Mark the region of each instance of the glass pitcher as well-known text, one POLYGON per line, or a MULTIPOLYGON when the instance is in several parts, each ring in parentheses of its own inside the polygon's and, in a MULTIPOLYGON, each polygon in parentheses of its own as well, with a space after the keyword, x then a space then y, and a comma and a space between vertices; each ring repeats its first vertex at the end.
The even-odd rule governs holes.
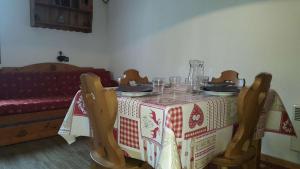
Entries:
POLYGON ((200 90, 201 85, 200 87, 201 80, 204 75, 204 61, 198 60, 191 60, 189 61, 190 67, 189 74, 187 79, 187 83, 189 86, 188 90, 200 90))

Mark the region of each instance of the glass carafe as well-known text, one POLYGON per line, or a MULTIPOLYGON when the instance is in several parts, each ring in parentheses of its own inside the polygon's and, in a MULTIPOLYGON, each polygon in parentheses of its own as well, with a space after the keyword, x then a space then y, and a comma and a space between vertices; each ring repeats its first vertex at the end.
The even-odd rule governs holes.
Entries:
POLYGON ((189 86, 188 90, 200 90, 201 85, 200 87, 201 80, 204 75, 204 61, 198 60, 191 60, 189 61, 190 67, 189 74, 187 80, 187 82, 189 86))

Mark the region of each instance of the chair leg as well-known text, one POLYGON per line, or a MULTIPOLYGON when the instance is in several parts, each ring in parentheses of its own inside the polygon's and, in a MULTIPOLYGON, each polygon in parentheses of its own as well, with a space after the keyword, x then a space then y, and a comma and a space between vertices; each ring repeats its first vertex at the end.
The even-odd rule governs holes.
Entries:
POLYGON ((228 167, 221 166, 217 166, 218 169, 228 169, 228 167))
POLYGON ((105 151, 103 146, 99 145, 98 149, 96 149, 96 151, 100 157, 105 157, 106 155, 105 151))
POLYGON ((255 168, 259 169, 261 154, 261 139, 253 141, 254 146, 256 149, 256 153, 254 162, 256 165, 254 169, 257 169, 255 168))
POLYGON ((243 169, 260 169, 258 168, 257 168, 256 157, 252 160, 251 160, 245 164, 243 165, 243 169))
POLYGON ((114 164, 114 165, 119 167, 120 168, 126 167, 125 166, 126 164, 123 151, 120 150, 118 146, 114 139, 114 136, 112 134, 107 137, 105 150, 108 160, 114 164))
POLYGON ((251 166, 250 166, 247 164, 243 164, 242 167, 242 169, 252 169, 251 166))

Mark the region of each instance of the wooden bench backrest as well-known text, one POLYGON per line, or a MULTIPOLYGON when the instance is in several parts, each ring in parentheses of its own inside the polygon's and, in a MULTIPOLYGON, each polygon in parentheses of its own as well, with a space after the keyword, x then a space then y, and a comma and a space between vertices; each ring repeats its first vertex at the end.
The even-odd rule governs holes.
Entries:
POLYGON ((72 71, 85 70, 92 69, 92 67, 80 67, 68 64, 60 63, 37 63, 39 64, 34 64, 22 67, 4 67, 0 69, 0 73, 3 72, 53 72, 68 71, 72 71))

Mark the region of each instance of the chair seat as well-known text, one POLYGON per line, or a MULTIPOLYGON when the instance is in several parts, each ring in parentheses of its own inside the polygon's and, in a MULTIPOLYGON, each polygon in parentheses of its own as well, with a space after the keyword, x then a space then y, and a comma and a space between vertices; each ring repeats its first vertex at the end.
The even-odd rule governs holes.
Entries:
POLYGON ((250 147, 248 150, 248 151, 242 153, 241 155, 229 157, 224 157, 224 154, 221 155, 214 158, 212 162, 211 163, 216 165, 219 166, 231 167, 240 166, 245 163, 253 159, 254 159, 256 153, 256 149, 254 147, 250 147))

